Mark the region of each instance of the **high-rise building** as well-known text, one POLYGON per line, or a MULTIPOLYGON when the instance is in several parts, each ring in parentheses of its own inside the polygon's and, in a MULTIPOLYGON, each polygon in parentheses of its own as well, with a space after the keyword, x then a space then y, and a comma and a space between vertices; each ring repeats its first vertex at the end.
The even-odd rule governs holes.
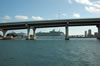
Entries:
POLYGON ((85 37, 89 36, 88 35, 86 30, 85 33, 85 37))
POLYGON ((92 32, 90 28, 88 31, 88 37, 92 37, 92 32))

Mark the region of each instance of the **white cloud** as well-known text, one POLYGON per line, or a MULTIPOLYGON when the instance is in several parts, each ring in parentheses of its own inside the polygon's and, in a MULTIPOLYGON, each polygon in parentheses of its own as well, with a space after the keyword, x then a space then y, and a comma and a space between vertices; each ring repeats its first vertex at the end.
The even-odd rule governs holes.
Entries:
POLYGON ((74 0, 78 3, 88 5, 93 5, 93 3, 88 0, 74 0))
POLYGON ((29 17, 27 16, 16 16, 13 18, 18 19, 29 19, 29 17))
POLYGON ((95 1, 85 0, 75 0, 75 2, 85 5, 85 8, 88 12, 93 13, 100 13, 100 1, 97 1, 93 0, 95 1))
POLYGON ((68 0, 68 3, 71 4, 72 4, 72 0, 68 0))
POLYGON ((35 20, 43 20, 43 18, 42 17, 38 17, 32 16, 32 19, 35 20))
POLYGON ((93 3, 97 3, 100 4, 100 1, 96 1, 93 3))
POLYGON ((11 19, 11 17, 9 16, 3 16, 5 17, 1 17, 0 19, 7 20, 11 19))
POLYGON ((80 18, 80 14, 76 13, 74 13, 73 16, 77 18, 80 18))
POLYGON ((94 13, 100 13, 100 9, 99 8, 91 7, 85 7, 85 8, 88 12, 92 13, 96 12, 94 13))

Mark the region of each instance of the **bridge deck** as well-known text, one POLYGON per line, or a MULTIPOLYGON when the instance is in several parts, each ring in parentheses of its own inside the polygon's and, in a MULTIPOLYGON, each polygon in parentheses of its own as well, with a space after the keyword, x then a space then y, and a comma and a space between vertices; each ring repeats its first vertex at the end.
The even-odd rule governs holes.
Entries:
POLYGON ((96 25, 100 24, 100 18, 87 18, 85 19, 69 19, 55 20, 48 20, 34 21, 30 21, 18 22, 4 23, 0 23, 0 29, 14 30, 17 29, 25 29, 28 27, 25 25, 33 26, 37 28, 51 27, 62 27, 66 25, 68 22, 69 24, 67 25, 72 26, 85 26, 92 25, 96 25))

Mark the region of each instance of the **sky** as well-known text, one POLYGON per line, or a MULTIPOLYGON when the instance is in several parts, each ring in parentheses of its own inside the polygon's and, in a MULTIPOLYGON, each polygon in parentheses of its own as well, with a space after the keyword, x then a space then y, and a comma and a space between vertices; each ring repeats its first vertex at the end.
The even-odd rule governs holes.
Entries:
MULTIPOLYGON (((10 22, 14 22, 29 21, 45 20, 62 19, 71 19, 88 18, 100 18, 100 0, 0 0, 0 23, 10 22)), ((97 32, 97 30, 96 26, 84 26, 78 27, 78 26, 76 27, 69 27, 69 35, 84 35, 84 31, 90 29, 92 30, 92 33, 97 32)), ((57 31, 61 30, 59 31, 65 32, 65 31, 64 27, 58 27, 54 28, 40 28, 35 31, 38 32, 47 32, 53 30, 51 29, 55 29, 57 31)), ((27 30, 18 30, 14 32, 25 32, 26 34, 27 30)), ((8 32, 13 32, 11 31, 10 31, 8 32)), ((32 34, 32 29, 31 32, 32 34)))

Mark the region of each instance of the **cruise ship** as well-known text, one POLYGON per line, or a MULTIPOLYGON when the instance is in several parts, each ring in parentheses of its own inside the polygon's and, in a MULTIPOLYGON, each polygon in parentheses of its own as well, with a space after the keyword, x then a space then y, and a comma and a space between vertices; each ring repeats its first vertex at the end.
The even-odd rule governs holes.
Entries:
POLYGON ((64 33, 60 31, 55 31, 55 29, 51 30, 53 31, 47 32, 39 32, 35 34, 38 36, 64 36, 64 33))

